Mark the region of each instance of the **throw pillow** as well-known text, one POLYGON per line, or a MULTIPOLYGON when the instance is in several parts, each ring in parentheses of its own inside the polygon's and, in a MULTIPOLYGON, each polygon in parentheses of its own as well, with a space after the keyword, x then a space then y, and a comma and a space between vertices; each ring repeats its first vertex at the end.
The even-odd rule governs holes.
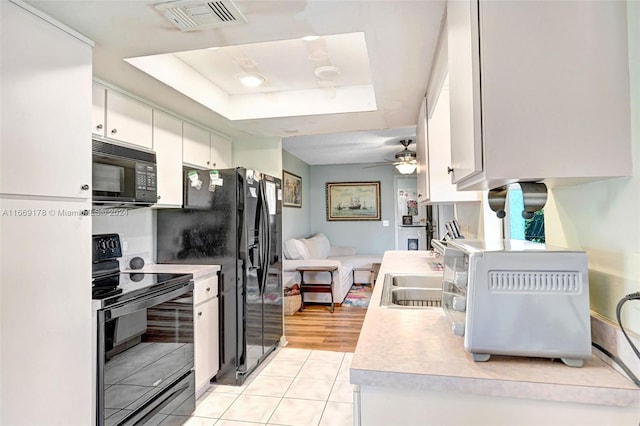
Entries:
POLYGON ((328 239, 323 233, 318 233, 311 237, 303 240, 305 245, 310 253, 312 259, 325 259, 329 256, 330 252, 330 244, 328 239))
POLYGON ((300 240, 296 239, 288 239, 283 245, 283 253, 286 258, 292 260, 310 259, 311 256, 307 248, 304 243, 300 240))

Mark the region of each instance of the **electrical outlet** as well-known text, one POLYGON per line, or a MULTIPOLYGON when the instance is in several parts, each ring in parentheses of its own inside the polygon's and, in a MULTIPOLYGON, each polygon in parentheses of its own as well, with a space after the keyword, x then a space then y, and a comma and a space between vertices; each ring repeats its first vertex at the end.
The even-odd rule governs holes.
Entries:
POLYGON ((383 220, 383 227, 388 227, 390 223, 388 220, 383 220))

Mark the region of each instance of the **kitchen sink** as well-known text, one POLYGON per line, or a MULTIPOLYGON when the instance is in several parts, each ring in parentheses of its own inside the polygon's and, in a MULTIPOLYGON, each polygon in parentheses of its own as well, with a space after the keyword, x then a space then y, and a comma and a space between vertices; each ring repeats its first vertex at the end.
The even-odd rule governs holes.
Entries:
POLYGON ((441 306, 442 289, 442 278, 439 276, 428 275, 386 274, 383 283, 383 289, 381 299, 380 306, 391 308, 416 308, 421 309, 439 307, 441 306))
POLYGON ((394 287, 405 287, 418 288, 441 289, 442 285, 442 276, 424 275, 404 275, 386 274, 391 276, 391 285, 394 287))

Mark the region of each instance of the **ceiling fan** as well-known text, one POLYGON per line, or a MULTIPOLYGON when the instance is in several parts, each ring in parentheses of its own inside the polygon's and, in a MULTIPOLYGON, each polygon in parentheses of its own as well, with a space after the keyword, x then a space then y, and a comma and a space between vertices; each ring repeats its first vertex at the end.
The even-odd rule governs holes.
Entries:
POLYGON ((395 154, 395 160, 386 160, 385 158, 386 163, 375 165, 367 166, 363 168, 379 167, 390 164, 394 165, 398 171, 402 174, 410 174, 414 172, 417 166, 417 161, 416 152, 407 148, 412 143, 412 139, 403 139, 398 142, 405 148, 403 150, 395 154))

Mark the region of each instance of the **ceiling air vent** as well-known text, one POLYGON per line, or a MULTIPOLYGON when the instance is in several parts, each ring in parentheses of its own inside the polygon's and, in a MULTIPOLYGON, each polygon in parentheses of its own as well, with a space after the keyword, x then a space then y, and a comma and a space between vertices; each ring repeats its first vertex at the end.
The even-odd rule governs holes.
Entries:
POLYGON ((176 1, 166 3, 156 4, 155 8, 161 12, 169 21, 183 31, 189 31, 233 25, 248 22, 231 0, 207 2, 188 0, 176 1))

